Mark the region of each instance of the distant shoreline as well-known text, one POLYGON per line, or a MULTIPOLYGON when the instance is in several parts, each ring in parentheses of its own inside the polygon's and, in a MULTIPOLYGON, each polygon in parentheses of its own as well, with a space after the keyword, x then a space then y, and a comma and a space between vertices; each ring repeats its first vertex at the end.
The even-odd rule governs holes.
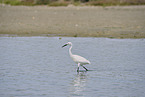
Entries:
POLYGON ((30 6, 44 5, 51 6, 56 6, 54 7, 61 6, 67 6, 71 5, 78 6, 122 6, 137 5, 145 5, 145 1, 143 0, 0 0, 0 3, 3 4, 7 4, 15 6, 21 6, 19 5, 30 6))
POLYGON ((119 38, 145 38, 145 5, 139 6, 110 6, 106 7, 86 6, 81 7, 79 6, 57 7, 39 6, 16 6, 0 5, 0 35, 1 37, 6 36, 46 36, 50 37, 54 36, 73 37, 98 37, 119 38))

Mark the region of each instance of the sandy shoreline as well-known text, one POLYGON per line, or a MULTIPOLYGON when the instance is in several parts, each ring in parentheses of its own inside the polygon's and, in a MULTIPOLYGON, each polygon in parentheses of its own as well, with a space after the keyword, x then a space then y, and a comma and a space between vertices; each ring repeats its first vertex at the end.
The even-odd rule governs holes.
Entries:
POLYGON ((76 7, 72 6, 66 7, 58 7, 36 6, 7 6, 9 5, 4 6, 0 5, 0 36, 53 36, 59 36, 80 37, 100 37, 121 38, 145 38, 145 6, 126 6, 96 7, 91 6, 83 7, 76 7))

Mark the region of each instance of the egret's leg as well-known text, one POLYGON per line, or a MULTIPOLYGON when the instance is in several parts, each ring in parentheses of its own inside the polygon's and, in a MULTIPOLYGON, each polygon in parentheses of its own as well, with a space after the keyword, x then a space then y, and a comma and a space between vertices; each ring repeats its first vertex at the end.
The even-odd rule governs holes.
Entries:
POLYGON ((82 65, 83 68, 87 71, 88 71, 88 69, 82 65))
POLYGON ((77 72, 79 72, 79 66, 77 69, 77 72))
POLYGON ((78 63, 77 73, 78 72, 79 72, 80 63, 78 63))

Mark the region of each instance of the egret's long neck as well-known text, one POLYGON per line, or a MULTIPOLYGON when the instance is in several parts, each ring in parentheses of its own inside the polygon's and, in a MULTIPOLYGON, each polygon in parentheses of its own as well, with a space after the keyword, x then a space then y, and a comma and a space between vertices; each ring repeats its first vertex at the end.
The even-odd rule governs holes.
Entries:
POLYGON ((72 47, 72 44, 70 48, 69 49, 69 53, 71 57, 73 55, 71 51, 72 47))

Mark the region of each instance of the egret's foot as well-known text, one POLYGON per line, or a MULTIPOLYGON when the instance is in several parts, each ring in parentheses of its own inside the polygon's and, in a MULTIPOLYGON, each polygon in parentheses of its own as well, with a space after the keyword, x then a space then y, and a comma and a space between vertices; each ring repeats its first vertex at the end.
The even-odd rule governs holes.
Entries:
POLYGON ((84 70, 88 71, 90 70, 86 69, 84 70))
POLYGON ((83 66, 82 67, 87 71, 89 70, 83 66))

